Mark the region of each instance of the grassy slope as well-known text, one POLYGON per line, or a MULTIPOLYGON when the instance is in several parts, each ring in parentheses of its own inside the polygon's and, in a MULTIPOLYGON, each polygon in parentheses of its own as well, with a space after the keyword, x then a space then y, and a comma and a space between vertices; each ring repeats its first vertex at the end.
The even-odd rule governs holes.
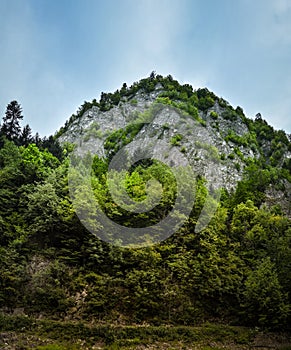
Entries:
POLYGON ((212 324, 205 324, 199 327, 179 326, 157 326, 143 325, 123 326, 104 324, 91 325, 80 322, 63 322, 51 320, 38 320, 22 316, 14 316, 0 315, 0 348, 9 350, 16 349, 62 350, 67 349, 146 349, 199 349, 203 350, 212 349, 253 349, 257 348, 264 349, 278 349, 291 350, 291 341, 290 336, 281 334, 262 333, 258 329, 212 324))

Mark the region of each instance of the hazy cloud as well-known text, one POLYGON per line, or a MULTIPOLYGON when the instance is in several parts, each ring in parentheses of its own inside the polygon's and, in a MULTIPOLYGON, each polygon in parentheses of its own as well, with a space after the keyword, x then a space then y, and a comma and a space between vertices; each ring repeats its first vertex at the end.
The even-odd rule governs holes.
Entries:
POLYGON ((165 75, 170 74, 183 83, 188 82, 195 87, 206 86, 235 105, 240 105, 250 117, 260 111, 265 118, 278 128, 284 128, 291 133, 291 96, 291 3, 287 0, 259 0, 255 1, 245 0, 216 2, 208 0, 139 0, 109 1, 91 0, 75 1, 1 0, 0 5, 0 46, 1 50, 0 65, 1 82, 0 89, 0 109, 3 116, 7 104, 13 99, 17 99, 23 107, 26 122, 43 135, 54 133, 84 101, 99 97, 101 91, 111 91, 120 88, 123 82, 131 83, 149 75, 152 70, 165 75))

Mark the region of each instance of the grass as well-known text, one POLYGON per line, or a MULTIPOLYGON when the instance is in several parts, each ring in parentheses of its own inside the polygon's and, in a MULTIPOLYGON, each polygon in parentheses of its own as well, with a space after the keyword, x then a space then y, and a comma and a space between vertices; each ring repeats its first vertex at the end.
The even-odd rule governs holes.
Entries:
MULTIPOLYGON (((24 350, 32 349, 41 350, 56 350, 101 349, 105 349, 109 350, 120 349, 195 349, 203 350, 218 349, 247 349, 254 340, 256 335, 255 331, 249 328, 215 324, 205 324, 198 327, 186 326, 173 326, 163 325, 159 326, 145 325, 121 325, 117 326, 108 324, 87 324, 81 321, 75 322, 66 322, 45 319, 39 320, 22 316, 9 316, 0 314, 0 349, 5 345, 1 343, 1 339, 5 338, 13 344, 24 350), (7 334, 11 335, 10 339, 7 334)), ((291 343, 285 342, 283 347, 277 349, 287 350, 291 350, 291 343)))

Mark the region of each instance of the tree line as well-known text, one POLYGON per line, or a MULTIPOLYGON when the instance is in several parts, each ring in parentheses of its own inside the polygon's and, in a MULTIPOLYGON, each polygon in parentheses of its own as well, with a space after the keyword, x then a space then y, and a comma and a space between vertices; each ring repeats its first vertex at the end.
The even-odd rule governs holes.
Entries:
POLYGON ((0 127, 0 137, 1 147, 4 143, 4 139, 11 141, 18 146, 22 146, 26 147, 31 144, 35 144, 37 146, 42 149, 47 149, 58 158, 62 158, 62 150, 60 145, 56 138, 52 136, 46 137, 41 138, 37 132, 34 136, 31 128, 28 123, 23 127, 21 127, 21 122, 23 119, 22 108, 19 102, 13 100, 7 105, 5 115, 2 120, 0 127))
MULTIPOLYGON (((12 312, 16 308, 23 308, 26 314, 61 319, 79 319, 95 322, 103 321, 127 323, 176 324, 195 325, 207 321, 226 322, 232 324, 291 330, 291 222, 278 203, 269 207, 265 206, 266 188, 280 182, 282 186, 291 179, 290 169, 279 162, 269 163, 272 147, 268 152, 245 168, 244 179, 239 182, 236 190, 231 193, 224 190, 217 210, 209 225, 200 233, 195 232, 197 221, 207 196, 207 187, 203 178, 197 179, 195 188, 196 200, 188 220, 176 233, 163 242, 144 248, 127 249, 108 244, 86 230, 77 217, 69 194, 68 183, 69 155, 73 146, 69 144, 60 146, 54 136, 42 139, 32 135, 29 126, 21 128, 22 114, 21 106, 15 100, 8 105, 1 125, 0 170, 0 305, 2 312, 12 312)), ((94 193, 107 215, 121 224, 137 226, 145 220, 153 222, 161 217, 170 209, 174 194, 171 176, 165 176, 163 201, 155 212, 143 213, 131 217, 117 207, 109 195, 106 175, 109 159, 95 157, 93 161, 92 186, 94 193)), ((128 173, 125 181, 126 191, 137 201, 145 197, 145 182, 153 175, 162 176, 167 170, 159 163, 151 162, 146 164, 140 163, 128 173)), ((265 122, 259 119, 250 124, 260 136, 257 142, 263 144, 264 134, 278 133, 265 126, 265 122)), ((123 133, 115 133, 108 137, 108 148, 122 140, 123 133)), ((180 93, 171 78, 167 78, 169 83, 168 96, 180 93)), ((206 111, 211 102, 206 90, 200 93, 206 111)), ((78 202, 85 207, 88 199, 85 192, 80 191, 78 202)), ((191 97, 191 88, 184 87, 187 96, 182 97, 188 104, 191 97)), ((152 75, 145 84, 151 87, 156 76, 152 75)), ((290 144, 287 138, 280 147, 285 150, 290 144)))

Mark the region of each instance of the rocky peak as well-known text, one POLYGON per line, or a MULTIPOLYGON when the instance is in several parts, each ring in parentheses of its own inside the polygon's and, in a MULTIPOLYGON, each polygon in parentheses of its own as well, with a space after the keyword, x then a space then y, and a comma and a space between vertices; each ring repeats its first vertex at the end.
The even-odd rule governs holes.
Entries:
POLYGON ((115 152, 126 145, 127 152, 133 153, 131 146, 135 140, 146 148, 150 145, 157 145, 154 154, 163 152, 164 156, 173 157, 173 162, 186 157, 197 175, 205 177, 208 183, 217 188, 223 187, 230 191, 234 190, 238 182, 242 180, 245 168, 261 159, 267 164, 272 162, 272 166, 281 166, 286 165, 291 168, 290 155, 290 141, 284 132, 277 132, 262 119, 261 115, 254 120, 249 119, 245 116, 241 107, 234 108, 225 100, 216 96, 206 88, 195 90, 188 84, 181 85, 170 76, 165 78, 158 75, 144 79, 128 88, 124 86, 113 94, 103 94, 99 102, 85 103, 81 108, 78 114, 73 116, 67 124, 58 132, 59 141, 73 143, 77 145, 76 151, 80 156, 90 152, 104 158, 112 155, 111 147, 115 152), (132 127, 140 123, 142 127, 132 127), (173 149, 177 151, 174 156, 173 149))

